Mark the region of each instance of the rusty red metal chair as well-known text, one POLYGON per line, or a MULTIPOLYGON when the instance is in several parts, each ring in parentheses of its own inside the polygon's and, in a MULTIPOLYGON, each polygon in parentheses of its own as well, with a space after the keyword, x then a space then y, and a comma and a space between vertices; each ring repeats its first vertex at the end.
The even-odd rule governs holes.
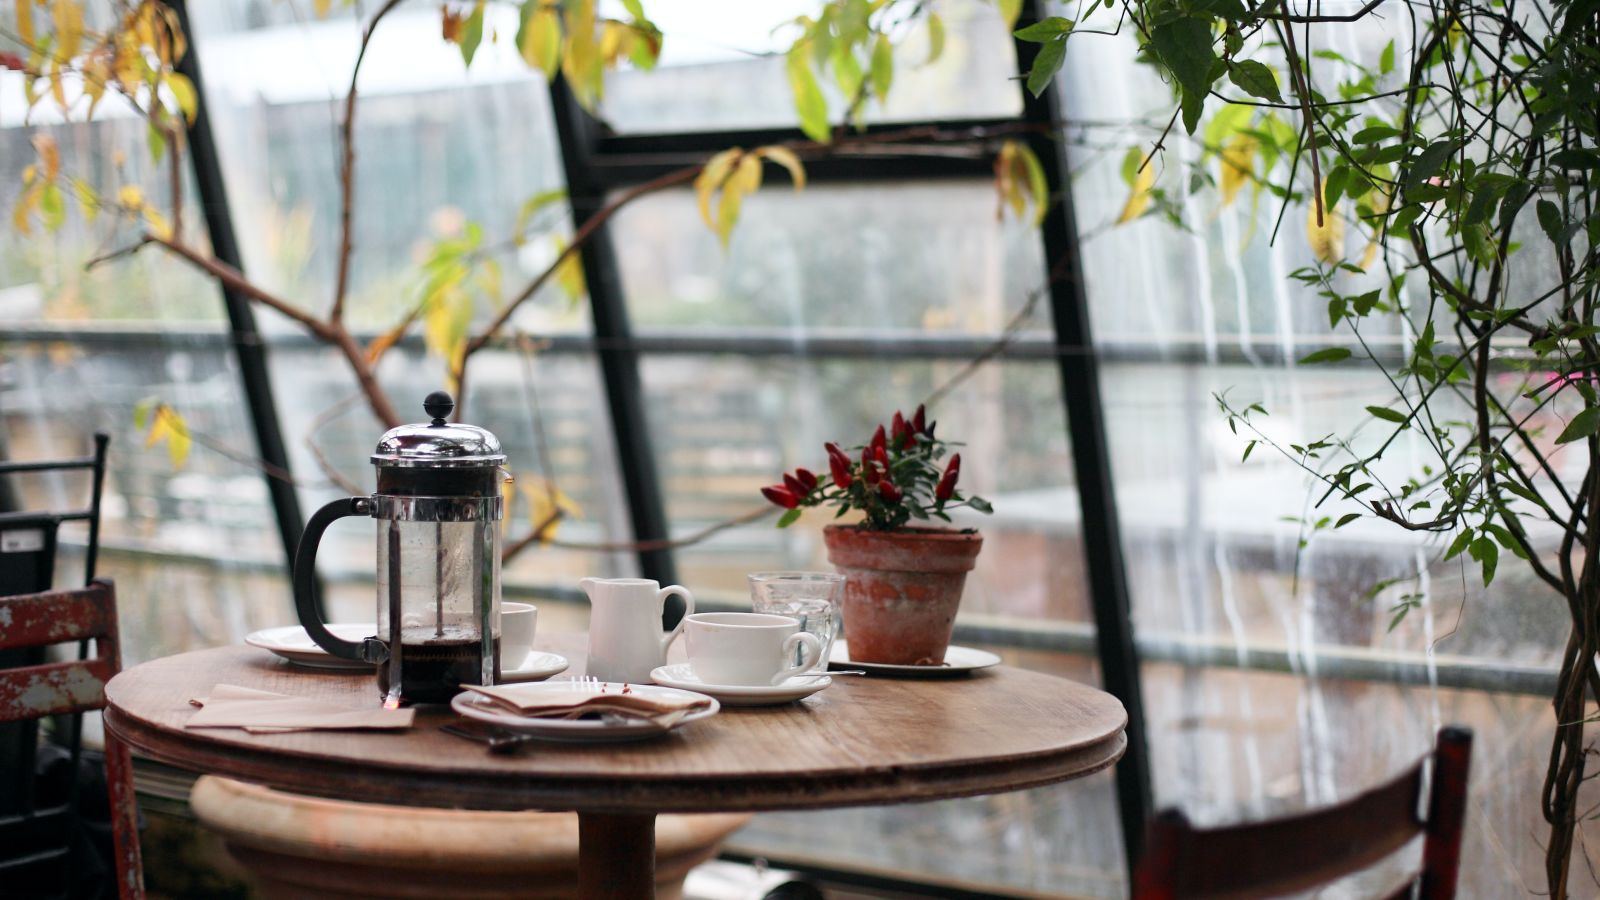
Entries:
POLYGON ((1455 896, 1472 740, 1471 730, 1449 725, 1439 732, 1434 750, 1394 779, 1337 805, 1279 819, 1208 829, 1197 829, 1177 810, 1160 813, 1150 826, 1143 856, 1134 874, 1134 900, 1182 900, 1186 898, 1246 898, 1279 896, 1310 889, 1367 868, 1400 849, 1420 834, 1424 835, 1421 871, 1388 897, 1439 900, 1455 896), (1418 813, 1426 798, 1426 818, 1418 813), (1426 788, 1431 765, 1431 787, 1426 788))
MULTIPOLYGON (((111 582, 100 578, 84 588, 0 597, 0 650, 44 647, 93 639, 95 646, 94 658, 0 669, 0 722, 22 721, 104 708, 104 686, 120 669, 115 592, 111 582)), ((119 898, 142 898, 144 894, 137 825, 137 810, 128 750, 108 731, 103 739, 119 898)), ((33 810, 33 815, 43 817, 62 812, 57 810, 33 810)))

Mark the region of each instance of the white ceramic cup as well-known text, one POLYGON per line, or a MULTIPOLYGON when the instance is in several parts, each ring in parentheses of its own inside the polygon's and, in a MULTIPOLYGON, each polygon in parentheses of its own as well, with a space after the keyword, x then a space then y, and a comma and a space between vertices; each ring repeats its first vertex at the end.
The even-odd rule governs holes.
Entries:
POLYGON ((502 672, 516 669, 523 665, 531 651, 536 629, 538 609, 535 605, 517 602, 502 602, 501 607, 500 651, 502 672))
POLYGON ((792 617, 758 613, 716 612, 685 616, 683 630, 690 667, 695 676, 707 684, 738 686, 764 686, 777 685, 815 666, 821 657, 821 646, 815 636, 799 631, 800 622, 792 617), (790 664, 797 646, 805 648, 800 664, 790 664))

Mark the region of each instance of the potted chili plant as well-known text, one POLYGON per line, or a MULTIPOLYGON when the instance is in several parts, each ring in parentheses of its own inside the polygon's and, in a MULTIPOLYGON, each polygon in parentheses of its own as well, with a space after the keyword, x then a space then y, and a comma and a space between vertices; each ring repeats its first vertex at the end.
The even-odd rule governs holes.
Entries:
POLYGON ((777 524, 784 528, 796 521, 804 508, 832 505, 838 519, 853 511, 863 516, 856 524, 830 524, 823 529, 830 562, 847 577, 842 612, 852 660, 905 665, 941 665, 950 640, 967 572, 972 569, 983 541, 976 529, 958 529, 937 524, 951 522, 948 510, 964 506, 987 514, 993 510, 983 498, 958 491, 961 461, 959 452, 940 465, 952 445, 934 437, 936 423, 926 421, 925 409, 920 406, 909 420, 897 411, 888 430, 881 423, 867 443, 846 450, 827 442, 828 474, 820 477, 804 467, 783 475, 783 483, 761 489, 767 500, 787 510, 777 524))

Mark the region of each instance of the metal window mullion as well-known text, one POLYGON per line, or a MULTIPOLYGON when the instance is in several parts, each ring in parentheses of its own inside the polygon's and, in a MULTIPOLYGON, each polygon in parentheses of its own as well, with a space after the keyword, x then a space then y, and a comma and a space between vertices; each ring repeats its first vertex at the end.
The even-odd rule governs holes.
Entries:
MULTIPOLYGON (((1052 202, 1040 229, 1048 265, 1060 267, 1050 286, 1050 303, 1059 352, 1057 357, 1081 508, 1081 536, 1104 688, 1123 702, 1128 714, 1126 753, 1116 768, 1116 783, 1126 858, 1130 875, 1142 849, 1145 825, 1153 806, 1138 655, 1135 644, 1096 358, 1094 354, 1067 155, 1055 132, 1061 120, 1057 90, 1054 84, 1036 99, 1023 87, 1024 120, 1040 127, 1024 138, 1043 164, 1052 202)), ((1027 73, 1041 45, 1019 40, 1015 43, 1019 72, 1027 73)), ((1030 0, 1017 24, 1019 28, 1041 18, 1043 3, 1030 0)))
MULTIPOLYGON (((614 442, 626 494, 633 534, 636 541, 664 538, 670 535, 655 462, 639 372, 639 353, 633 343, 625 298, 607 225, 599 227, 579 249, 591 307, 596 354, 609 408, 614 442)), ((562 77, 551 83, 552 112, 560 146, 573 223, 585 222, 606 203, 605 185, 594 177, 591 152, 598 131, 595 120, 580 106, 562 77)), ((664 583, 676 583, 675 560, 670 549, 642 549, 636 553, 641 575, 664 583)), ((673 597, 666 617, 677 619, 682 602, 673 597)))
MULTIPOLYGON (((243 262, 236 238, 219 157, 209 121, 208 106, 196 47, 185 0, 174 0, 172 5, 183 33, 189 37, 189 49, 175 68, 192 82, 198 99, 196 115, 187 127, 187 141, 208 237, 216 259, 242 272, 243 262)), ((239 293, 219 283, 230 327, 231 339, 246 399, 258 456, 262 462, 288 475, 291 469, 272 390, 264 341, 257 327, 249 300, 239 293)), ((303 531, 304 524, 294 483, 263 471, 286 560, 292 560, 303 531)))

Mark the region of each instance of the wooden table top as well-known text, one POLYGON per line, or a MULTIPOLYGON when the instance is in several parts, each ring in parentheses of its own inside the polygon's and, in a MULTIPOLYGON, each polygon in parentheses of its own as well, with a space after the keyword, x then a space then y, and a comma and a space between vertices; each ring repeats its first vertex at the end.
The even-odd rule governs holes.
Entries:
MULTIPOLYGON (((181 768, 246 780, 295 792, 358 801, 490 810, 546 809, 617 813, 750 811, 907 802, 1018 790, 1081 777, 1113 765, 1124 752, 1126 713, 1118 700, 1101 691, 1069 680, 1005 666, 947 680, 897 680, 851 676, 798 703, 772 707, 732 708, 649 741, 619 744, 530 743, 513 755, 494 755, 437 727, 457 719, 447 707, 421 707, 410 732, 332 731, 254 735, 235 729, 184 729, 195 709, 188 702, 221 682, 358 705, 379 703, 374 676, 295 667, 260 649, 239 645, 156 659, 124 671, 107 685, 106 725, 138 751, 181 768)), ((559 633, 536 640, 536 647, 566 655, 581 674, 586 637, 559 633)))

